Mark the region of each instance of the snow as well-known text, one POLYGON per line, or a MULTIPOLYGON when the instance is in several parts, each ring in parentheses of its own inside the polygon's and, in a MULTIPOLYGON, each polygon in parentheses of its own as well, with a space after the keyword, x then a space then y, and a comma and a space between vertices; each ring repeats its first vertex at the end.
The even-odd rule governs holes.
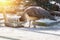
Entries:
POLYGON ((55 4, 57 2, 54 1, 50 1, 51 4, 55 4))
POLYGON ((53 28, 52 27, 44 28, 43 27, 39 28, 16 28, 4 27, 0 27, 0 40, 60 40, 60 27, 58 28, 56 28, 57 26, 53 28))
POLYGON ((12 15, 7 14, 7 18, 11 19, 15 19, 13 20, 18 19, 22 16, 12 15))

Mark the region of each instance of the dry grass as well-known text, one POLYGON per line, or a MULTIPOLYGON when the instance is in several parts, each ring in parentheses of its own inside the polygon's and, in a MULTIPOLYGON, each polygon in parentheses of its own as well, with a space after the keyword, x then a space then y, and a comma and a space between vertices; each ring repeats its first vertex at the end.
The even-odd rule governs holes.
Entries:
POLYGON ((31 24, 35 25, 40 26, 47 26, 47 24, 42 22, 34 22, 31 24))

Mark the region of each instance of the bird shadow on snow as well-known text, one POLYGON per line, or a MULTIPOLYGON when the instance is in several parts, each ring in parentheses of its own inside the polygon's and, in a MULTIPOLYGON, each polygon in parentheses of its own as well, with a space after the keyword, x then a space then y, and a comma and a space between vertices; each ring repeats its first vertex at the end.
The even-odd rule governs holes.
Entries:
POLYGON ((21 40, 19 39, 13 38, 2 36, 0 36, 0 38, 11 40, 21 40))
POLYGON ((51 35, 60 36, 60 34, 52 33, 50 33, 51 30, 51 32, 55 31, 53 32, 58 31, 60 30, 60 27, 43 27, 45 28, 42 27, 40 28, 18 28, 18 30, 28 31, 38 33, 46 34, 51 35), (46 30, 47 32, 45 32, 46 30), (48 31, 49 31, 50 32, 48 32, 48 31))

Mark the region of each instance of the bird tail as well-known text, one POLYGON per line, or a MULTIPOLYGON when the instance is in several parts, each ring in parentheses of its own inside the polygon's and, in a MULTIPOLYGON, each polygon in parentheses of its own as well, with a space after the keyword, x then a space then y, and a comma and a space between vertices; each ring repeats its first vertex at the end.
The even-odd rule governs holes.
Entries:
POLYGON ((57 19, 53 16, 48 17, 52 20, 56 21, 57 19))

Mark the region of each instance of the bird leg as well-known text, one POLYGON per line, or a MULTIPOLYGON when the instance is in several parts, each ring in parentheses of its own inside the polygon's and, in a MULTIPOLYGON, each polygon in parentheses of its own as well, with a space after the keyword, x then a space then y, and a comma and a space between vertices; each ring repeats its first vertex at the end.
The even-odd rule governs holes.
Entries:
MULTIPOLYGON (((34 23, 34 28, 36 28, 36 25, 34 23)), ((35 22, 35 20, 32 21, 35 22)))
POLYGON ((29 20, 29 29, 31 25, 31 20, 29 20))

